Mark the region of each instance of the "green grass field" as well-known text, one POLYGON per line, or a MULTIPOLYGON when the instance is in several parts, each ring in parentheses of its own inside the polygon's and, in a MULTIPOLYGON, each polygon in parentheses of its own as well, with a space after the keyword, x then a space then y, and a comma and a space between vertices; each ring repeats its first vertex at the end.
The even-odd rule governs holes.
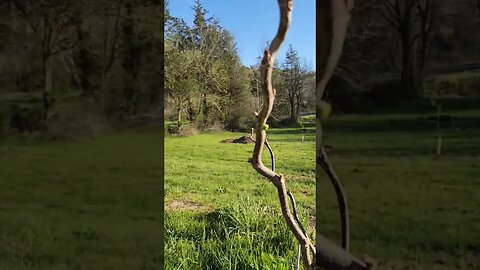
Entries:
POLYGON ((158 134, 130 133, 123 133, 80 142, 42 143, 31 145, 9 142, 5 145, 0 145, 0 269, 11 270, 42 269, 46 270, 77 269, 160 269, 161 265, 162 209, 161 180, 163 176, 162 136, 158 134))
MULTIPOLYGON (((447 112, 456 120, 442 122, 440 134, 443 138, 442 155, 437 157, 435 153, 438 133, 432 120, 433 113, 406 112, 383 114, 335 116, 325 124, 325 143, 329 146, 331 159, 346 189, 350 206, 352 252, 360 256, 367 254, 377 259, 382 266, 398 269, 478 269, 480 250, 479 196, 480 176, 480 112, 474 109, 460 110, 446 104, 447 112)), ((295 244, 279 212, 275 191, 272 186, 256 174, 246 161, 250 157, 253 145, 225 144, 219 142, 224 139, 240 137, 240 133, 219 133, 185 137, 167 137, 166 142, 166 262, 167 269, 292 269, 295 258, 295 244)), ((277 170, 288 177, 288 185, 300 201, 303 220, 311 219, 314 202, 314 146, 312 129, 302 144, 298 128, 270 130, 269 136, 278 161, 277 170)), ((318 183, 318 207, 319 230, 328 237, 338 242, 340 231, 337 203, 330 183, 323 176, 318 183)))
MULTIPOLYGON (((168 137, 165 144, 166 168, 165 188, 166 214, 166 269, 291 269, 296 259, 296 245, 293 237, 285 225, 278 206, 277 192, 273 185, 258 175, 247 161, 252 154, 253 144, 243 144, 221 143, 223 139, 236 138, 246 134, 226 132, 222 133, 198 135, 191 137, 168 137)), ((291 129, 274 129, 270 131, 269 139, 275 153, 277 170, 286 176, 288 188, 295 194, 298 207, 305 225, 311 224, 310 231, 313 235, 315 205, 314 130, 310 127, 305 134, 305 140, 301 143, 301 135, 295 127, 291 129)), ((264 159, 265 164, 269 164, 270 159, 267 152, 264 159)))
MULTIPOLYGON (((5 141, 0 147, 0 269, 161 269, 162 174, 161 133, 136 131, 114 134, 83 141, 24 144, 18 141, 5 141)), ((442 122, 443 155, 435 157, 437 133, 427 114, 408 113, 359 115, 334 115, 325 125, 325 142, 330 148, 331 160, 345 187, 350 207, 352 252, 360 256, 367 254, 377 259, 383 265, 391 265, 398 269, 478 269, 480 252, 479 186, 480 180, 480 111, 470 108, 466 110, 451 110, 446 106, 445 112, 455 117, 455 122, 442 122)), ((293 269, 296 255, 296 245, 281 216, 274 187, 255 172, 247 162, 254 145, 220 143, 223 139, 236 138, 245 134, 224 132, 184 137, 167 136, 165 140, 165 269, 293 269)), ((313 130, 311 126, 303 142, 297 128, 271 129, 268 134, 277 159, 277 170, 286 176, 288 186, 296 196, 301 218, 314 234, 315 195, 318 199, 317 219, 320 225, 319 231, 337 242, 339 238, 339 217, 333 190, 326 178, 320 178, 315 194, 314 147, 313 130)))
MULTIPOLYGON (((385 264, 400 269, 440 269, 479 269, 480 241, 479 197, 480 179, 480 114, 479 110, 457 111, 451 110, 445 112, 455 118, 454 124, 449 121, 442 123, 440 133, 443 139, 442 156, 436 156, 437 133, 435 123, 427 120, 428 115, 409 114, 371 115, 352 115, 336 117, 326 124, 325 144, 333 147, 331 159, 345 187, 348 196, 351 216, 351 231, 352 251, 356 254, 369 254, 385 264)), ((319 185, 317 218, 322 225, 318 229, 328 237, 338 239, 339 231, 337 207, 330 185, 324 177, 319 185)))

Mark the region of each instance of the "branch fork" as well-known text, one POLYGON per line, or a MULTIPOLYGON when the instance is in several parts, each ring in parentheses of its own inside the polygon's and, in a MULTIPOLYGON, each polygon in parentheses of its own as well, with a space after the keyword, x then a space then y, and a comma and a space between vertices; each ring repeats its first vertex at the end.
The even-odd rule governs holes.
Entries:
MULTIPOLYGON (((255 145, 252 157, 249 161, 254 169, 260 174, 265 177, 276 187, 283 217, 297 240, 305 269, 312 270, 317 266, 327 269, 340 269, 349 270, 358 269, 362 270, 373 269, 371 264, 357 258, 348 252, 348 227, 343 227, 343 249, 327 239, 317 232, 317 249, 313 245, 308 235, 303 228, 296 215, 295 202, 291 193, 287 191, 284 175, 275 172, 275 161, 273 152, 267 140, 266 123, 272 111, 276 92, 272 85, 272 75, 274 62, 279 49, 284 40, 290 24, 293 5, 293 0, 277 0, 280 10, 280 22, 276 35, 268 47, 264 52, 260 67, 263 97, 264 102, 260 112, 255 112, 257 123, 255 130, 255 145), (265 145, 271 154, 272 170, 265 166, 262 161, 262 152, 265 145), (292 215, 287 197, 291 199, 294 213, 292 215)), ((316 93, 317 105, 321 99, 326 84, 329 80, 340 57, 353 4, 353 0, 326 0, 320 2, 321 18, 320 37, 322 43, 318 54, 320 58, 318 72, 320 79, 317 85, 316 93)), ((332 184, 337 179, 322 147, 322 128, 317 115, 317 170, 322 167, 332 179, 332 184)), ((343 194, 338 184, 337 194, 343 194)), ((344 225, 348 223, 348 218, 342 220, 344 225)), ((344 205, 346 210, 346 201, 343 200, 344 205)))
POLYGON ((284 175, 275 172, 275 162, 272 150, 267 141, 267 135, 265 127, 273 107, 276 92, 272 85, 272 75, 274 62, 279 49, 284 40, 290 24, 293 5, 293 0, 278 0, 280 11, 280 24, 276 35, 272 41, 269 48, 265 49, 260 67, 261 78, 264 101, 261 111, 255 114, 257 118, 257 124, 255 130, 255 145, 252 158, 249 161, 254 169, 260 174, 265 177, 276 187, 283 217, 286 221, 288 226, 296 238, 299 244, 305 269, 315 269, 315 248, 308 236, 296 219, 296 216, 291 212, 287 197, 289 197, 286 187, 284 175), (270 152, 272 160, 272 170, 264 165, 261 158, 264 146, 266 146, 270 152))

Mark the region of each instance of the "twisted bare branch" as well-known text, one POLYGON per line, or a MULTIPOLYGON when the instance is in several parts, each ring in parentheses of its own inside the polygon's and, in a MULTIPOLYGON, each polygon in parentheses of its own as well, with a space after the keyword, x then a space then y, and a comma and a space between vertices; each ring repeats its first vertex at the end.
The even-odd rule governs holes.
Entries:
MULTIPOLYGON (((315 265, 315 249, 307 234, 303 232, 290 210, 287 198, 287 191, 283 175, 276 173, 264 165, 262 161, 262 153, 266 140, 266 131, 267 127, 266 123, 271 113, 273 106, 276 92, 272 85, 272 75, 274 63, 278 50, 283 42, 289 28, 293 6, 293 0, 278 0, 280 12, 280 21, 278 30, 276 35, 272 41, 269 48, 265 50, 261 63, 260 69, 262 81, 262 87, 264 99, 262 110, 258 113, 257 120, 255 144, 252 158, 249 160, 253 168, 260 174, 267 178, 277 189, 282 214, 288 226, 296 238, 301 247, 302 256, 305 269, 314 269, 315 265)), ((274 161, 271 166, 274 167, 274 161)))

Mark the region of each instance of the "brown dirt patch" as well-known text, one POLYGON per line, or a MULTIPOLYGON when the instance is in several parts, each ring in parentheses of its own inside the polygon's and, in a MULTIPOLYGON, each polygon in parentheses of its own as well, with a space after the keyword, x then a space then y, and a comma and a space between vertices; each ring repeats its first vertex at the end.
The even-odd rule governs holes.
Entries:
POLYGON ((167 210, 180 211, 206 211, 210 208, 206 206, 192 201, 174 200, 167 204, 167 210))
POLYGON ((221 143, 233 143, 246 144, 255 143, 254 139, 249 135, 246 135, 236 139, 226 139, 221 141, 221 143))

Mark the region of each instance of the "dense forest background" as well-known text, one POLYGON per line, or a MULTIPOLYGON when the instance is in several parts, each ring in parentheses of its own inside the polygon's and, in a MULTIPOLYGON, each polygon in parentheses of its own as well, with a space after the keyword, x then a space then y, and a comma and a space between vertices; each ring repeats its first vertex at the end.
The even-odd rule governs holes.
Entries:
POLYGON ((47 1, 25 0, 13 0, 0 2, 0 134, 19 133, 35 134, 40 133, 55 137, 81 137, 135 124, 144 118, 153 119, 161 123, 161 101, 163 50, 163 1, 141 0, 126 1, 118 0, 89 1, 85 0, 51 0, 47 1))

